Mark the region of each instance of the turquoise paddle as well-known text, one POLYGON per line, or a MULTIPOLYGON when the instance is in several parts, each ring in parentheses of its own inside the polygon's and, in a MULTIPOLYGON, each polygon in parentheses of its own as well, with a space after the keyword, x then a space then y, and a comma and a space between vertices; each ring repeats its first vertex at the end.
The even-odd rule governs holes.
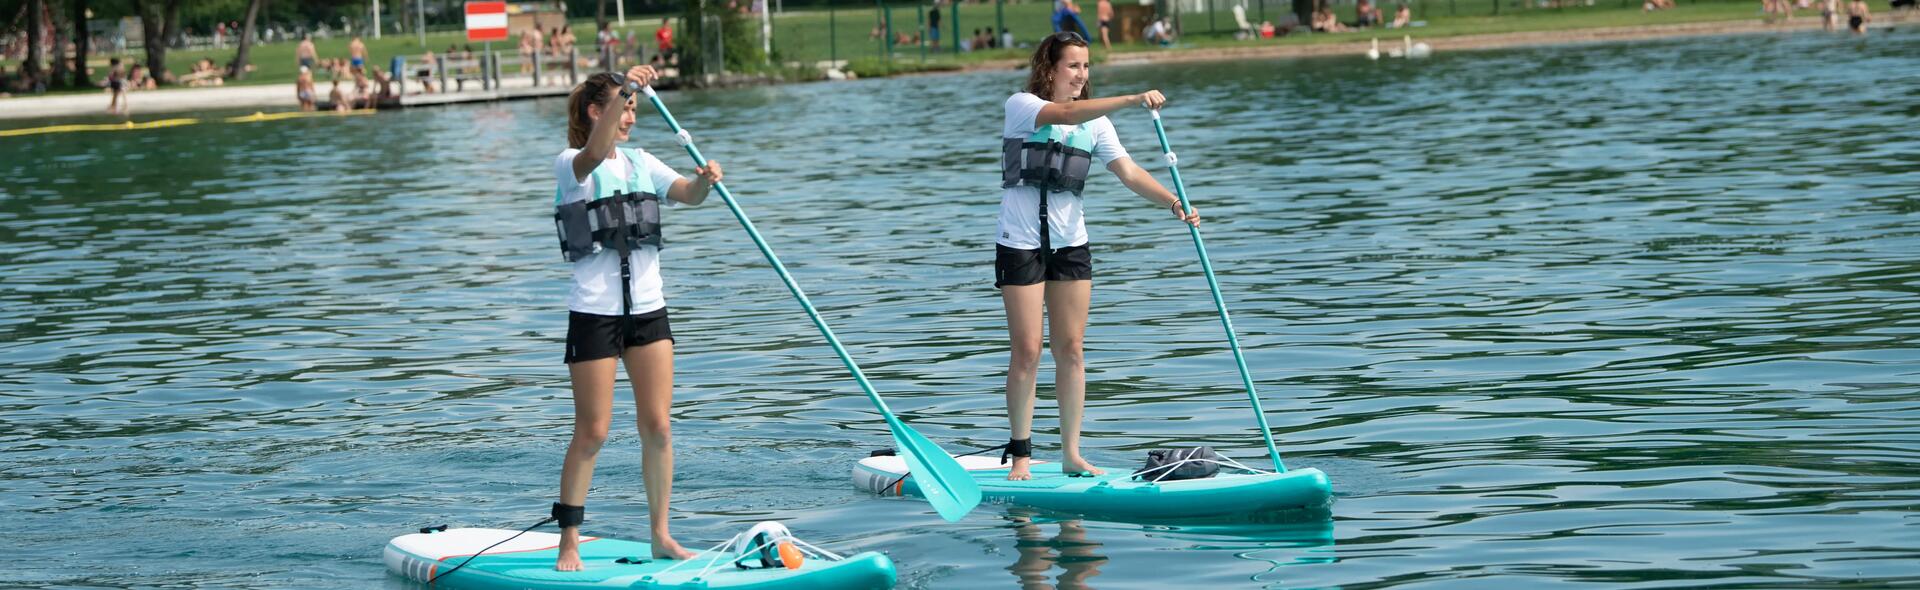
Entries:
MULTIPOLYGON (((1198 255, 1243 382, 1248 394, 1260 429, 1277 471, 1286 471, 1265 418, 1258 395, 1238 341, 1201 236, 1196 226, 1189 225, 1189 230, 1198 255)), ((1177 158, 1170 147, 1159 111, 1154 108, 1151 112, 1154 125, 1165 159, 1168 164, 1181 207, 1188 215, 1193 213, 1177 164, 1177 158)))
MULTIPOLYGON (((923 494, 941 516, 949 521, 958 521, 981 501, 981 491, 972 476, 950 455, 934 443, 908 426, 893 414, 757 230, 723 183, 715 183, 714 188, 837 354, 889 425, 895 443, 923 494)), ((650 86, 642 86, 641 90, 674 132, 679 143, 700 167, 707 167, 707 161, 694 144, 690 135, 680 125, 650 86)))

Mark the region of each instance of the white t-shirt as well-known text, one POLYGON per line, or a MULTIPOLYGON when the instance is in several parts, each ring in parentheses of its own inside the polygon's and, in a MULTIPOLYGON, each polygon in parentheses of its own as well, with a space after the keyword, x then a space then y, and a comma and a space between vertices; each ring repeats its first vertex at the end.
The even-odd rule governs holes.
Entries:
MULTIPOLYGON (((1004 189, 999 218, 997 243, 1013 248, 1033 250, 1041 247, 1038 226, 1039 191, 1034 187, 1016 186, 1004 189)), ((1050 246, 1057 248, 1085 245, 1089 240, 1084 222, 1081 198, 1064 191, 1048 195, 1050 246)), ((1035 121, 1040 110, 1049 102, 1031 93, 1021 92, 1013 95, 1005 103, 1005 121, 1002 137, 1026 139, 1036 131, 1035 121)), ((1104 116, 1082 124, 1093 134, 1094 147, 1092 151, 1097 169, 1104 169, 1110 162, 1130 157, 1120 142, 1111 122, 1104 116)), ((1089 176, 1098 172, 1090 169, 1089 176)))
MULTIPOLYGON (((574 284, 567 302, 571 311, 608 316, 619 316, 622 308, 622 294, 618 284, 620 277, 618 251, 605 249, 574 262, 572 272, 574 284)), ((632 276, 630 313, 635 314, 645 313, 665 307, 658 261, 658 247, 644 246, 628 252, 632 276)), ((572 163, 581 150, 571 148, 559 153, 554 171, 562 194, 560 204, 593 199, 597 190, 592 173, 576 183, 572 163)), ((675 181, 683 179, 679 174, 650 154, 635 148, 642 156, 644 165, 664 203, 672 204, 664 197, 675 181)), ((603 161, 600 173, 625 178, 629 176, 631 164, 622 150, 615 150, 616 157, 603 161)))

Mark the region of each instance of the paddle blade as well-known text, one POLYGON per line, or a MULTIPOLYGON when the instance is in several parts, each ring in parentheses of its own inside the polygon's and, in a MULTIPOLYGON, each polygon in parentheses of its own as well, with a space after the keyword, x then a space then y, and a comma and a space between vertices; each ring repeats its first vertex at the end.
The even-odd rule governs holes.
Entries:
POLYGON ((944 519, 951 522, 960 520, 980 502, 982 495, 976 481, 954 458, 934 443, 889 414, 887 418, 896 445, 921 493, 944 519))

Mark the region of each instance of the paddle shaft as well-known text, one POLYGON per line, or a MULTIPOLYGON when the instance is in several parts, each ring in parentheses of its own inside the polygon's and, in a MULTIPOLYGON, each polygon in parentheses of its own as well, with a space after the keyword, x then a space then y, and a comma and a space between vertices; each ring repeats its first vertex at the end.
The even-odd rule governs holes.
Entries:
MULTIPOLYGON (((806 295, 781 262, 723 183, 714 183, 713 187, 793 295, 845 365, 864 392, 891 424, 897 420, 806 295)), ((650 86, 643 86, 642 91, 675 134, 679 142, 699 167, 706 167, 708 163, 691 139, 690 135, 680 125, 650 86)))
MULTIPOLYGON (((981 501, 981 493, 976 483, 962 466, 939 446, 913 430, 892 413, 798 285, 724 185, 716 182, 713 187, 806 312, 885 420, 902 457, 907 461, 910 471, 919 475, 923 493, 941 517, 949 521, 958 521, 981 501)), ((679 142, 700 168, 708 166, 707 161, 651 87, 641 87, 644 93, 676 135, 679 142)))
MULTIPOLYGON (((1267 423, 1255 386, 1238 340, 1202 238, 1196 226, 1189 224, 1190 235, 1198 253, 1201 265, 1234 357, 1256 417, 1258 425, 1275 467, 1279 471, 1286 471, 1267 423)), ((1161 148, 1166 157, 1178 200, 1183 211, 1189 215, 1194 212, 1187 195, 1181 175, 1177 166, 1177 159, 1171 149, 1159 111, 1153 108, 1151 115, 1161 148)))

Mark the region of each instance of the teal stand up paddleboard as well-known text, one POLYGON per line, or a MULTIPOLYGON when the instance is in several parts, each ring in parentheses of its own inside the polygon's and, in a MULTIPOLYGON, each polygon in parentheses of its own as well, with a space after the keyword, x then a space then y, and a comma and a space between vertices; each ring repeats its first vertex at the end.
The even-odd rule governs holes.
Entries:
POLYGON ((763 523, 750 532, 687 560, 652 560, 648 543, 582 536, 580 547, 583 570, 570 572, 555 571, 559 534, 482 528, 460 528, 404 535, 391 540, 383 553, 388 570, 412 580, 451 588, 481 590, 524 590, 613 588, 645 590, 695 589, 720 590, 777 589, 781 590, 890 589, 896 581, 895 567, 887 556, 871 551, 843 557, 794 539, 775 523, 763 523), (778 531, 774 535, 752 534, 769 526, 778 531))
MULTIPOLYGON (((1277 473, 1246 468, 1208 478, 1154 481, 1151 476, 1135 478, 1131 472, 1115 472, 1091 477, 1063 474, 1058 463, 1035 461, 1031 465, 1032 480, 1007 481, 1010 464, 1001 464, 998 457, 964 456, 955 458, 967 468, 982 492, 984 503, 1025 506, 1063 513, 1133 521, 1234 520, 1324 508, 1331 502, 1331 487, 1326 475, 1316 468, 1299 468, 1277 473)), ((855 485, 863 490, 884 495, 921 496, 918 483, 905 464, 896 456, 875 456, 861 460, 852 471, 855 485)))
MULTIPOLYGON (((1031 480, 1011 481, 1005 479, 1011 466, 989 456, 956 456, 977 484, 984 501, 1072 513, 1135 520, 1181 520, 1245 518, 1299 510, 1314 511, 1330 504, 1332 496, 1329 478, 1317 468, 1287 469, 1280 456, 1203 241, 1197 226, 1188 226, 1189 231, 1260 433, 1273 465, 1273 471, 1251 468, 1230 459, 1186 459, 1139 474, 1114 472, 1097 476, 1062 473, 1059 465, 1034 461, 1031 480), (1179 463, 1215 463, 1221 472, 1211 477, 1177 479, 1170 476, 1179 463)), ((926 472, 899 458, 890 455, 868 457, 853 468, 854 485, 870 492, 891 495, 924 495, 917 480, 926 472)), ((1169 168, 1181 210, 1194 213, 1158 109, 1150 111, 1158 140, 1169 168)))

